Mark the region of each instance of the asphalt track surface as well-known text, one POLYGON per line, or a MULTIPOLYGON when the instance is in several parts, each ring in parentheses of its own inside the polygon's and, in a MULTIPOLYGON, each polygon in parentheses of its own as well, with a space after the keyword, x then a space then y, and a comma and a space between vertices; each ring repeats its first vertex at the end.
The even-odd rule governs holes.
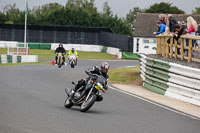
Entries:
MULTIPOLYGON (((64 108, 64 103, 66 96, 64 88, 69 87, 73 87, 70 81, 77 81, 81 78, 87 77, 83 70, 94 65, 99 65, 101 61, 89 60, 80 60, 77 67, 74 69, 67 67, 63 67, 59 69, 56 67, 48 65, 33 65, 9 67, 0 67, 0 133, 196 133, 200 132, 200 121, 165 109, 129 95, 111 89, 104 95, 104 101, 97 103, 95 103, 89 111, 85 113, 80 112, 78 107, 74 107, 70 109, 64 108)), ((109 61, 111 68, 116 68, 124 66, 135 66, 139 65, 138 61, 109 61)))

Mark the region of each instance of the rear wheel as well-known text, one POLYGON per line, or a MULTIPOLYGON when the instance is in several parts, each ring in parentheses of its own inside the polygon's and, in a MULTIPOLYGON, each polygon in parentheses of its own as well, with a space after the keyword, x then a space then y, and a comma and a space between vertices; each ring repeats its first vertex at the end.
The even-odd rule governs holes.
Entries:
POLYGON ((70 108, 74 105, 73 104, 70 100, 70 97, 67 97, 64 104, 65 108, 70 108))
POLYGON ((81 105, 81 112, 85 112, 90 109, 96 100, 97 97, 96 94, 92 93, 91 94, 88 98, 86 102, 85 100, 81 105))

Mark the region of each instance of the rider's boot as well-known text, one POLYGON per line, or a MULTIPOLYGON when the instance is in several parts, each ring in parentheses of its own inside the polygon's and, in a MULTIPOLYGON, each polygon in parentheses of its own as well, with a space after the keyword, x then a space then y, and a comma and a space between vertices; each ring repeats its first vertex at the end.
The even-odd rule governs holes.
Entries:
POLYGON ((76 91, 72 90, 71 91, 69 95, 70 99, 73 99, 75 92, 76 91))

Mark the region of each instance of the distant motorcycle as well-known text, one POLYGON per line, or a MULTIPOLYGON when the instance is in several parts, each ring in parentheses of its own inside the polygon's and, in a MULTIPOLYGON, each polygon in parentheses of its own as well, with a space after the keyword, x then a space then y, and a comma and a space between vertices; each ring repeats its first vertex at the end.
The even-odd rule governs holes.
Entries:
MULTIPOLYGON (((68 97, 66 99, 64 104, 66 108, 70 108, 74 105, 75 106, 80 106, 80 110, 81 112, 85 112, 90 109, 95 102, 96 101, 102 101, 103 99, 102 95, 101 97, 101 92, 105 93, 106 91, 106 84, 107 80, 102 76, 101 75, 97 77, 99 78, 89 78, 89 79, 86 83, 86 85, 79 88, 75 93, 73 98, 71 100, 69 94, 70 96, 71 89, 67 88, 66 87, 65 91, 68 97)), ((73 81, 72 84, 76 85, 73 81)))
POLYGON ((57 53, 58 59, 57 57, 57 62, 58 68, 62 68, 60 67, 65 64, 63 61, 63 57, 62 53, 57 53))
POLYGON ((76 64, 76 58, 77 58, 75 54, 73 54, 69 56, 69 65, 72 67, 70 68, 74 68, 76 64))

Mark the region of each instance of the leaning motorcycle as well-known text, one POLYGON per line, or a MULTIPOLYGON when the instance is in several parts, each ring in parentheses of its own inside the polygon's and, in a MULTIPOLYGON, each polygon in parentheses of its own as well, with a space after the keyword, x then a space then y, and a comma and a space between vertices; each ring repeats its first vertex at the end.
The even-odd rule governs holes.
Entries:
POLYGON ((75 54, 71 54, 69 57, 69 63, 72 69, 73 68, 74 68, 76 64, 76 58, 77 58, 75 54))
MULTIPOLYGON (((85 85, 85 86, 80 87, 75 93, 73 97, 73 98, 70 99, 70 97, 71 89, 67 88, 65 90, 67 97, 64 104, 66 108, 71 108, 73 106, 80 106, 80 110, 81 112, 85 112, 91 108, 96 101, 102 101, 103 99, 102 95, 101 97, 101 92, 105 93, 106 91, 106 86, 107 80, 101 75, 97 77, 99 78, 89 78, 85 85)), ((76 85, 73 81, 72 84, 76 85)))

